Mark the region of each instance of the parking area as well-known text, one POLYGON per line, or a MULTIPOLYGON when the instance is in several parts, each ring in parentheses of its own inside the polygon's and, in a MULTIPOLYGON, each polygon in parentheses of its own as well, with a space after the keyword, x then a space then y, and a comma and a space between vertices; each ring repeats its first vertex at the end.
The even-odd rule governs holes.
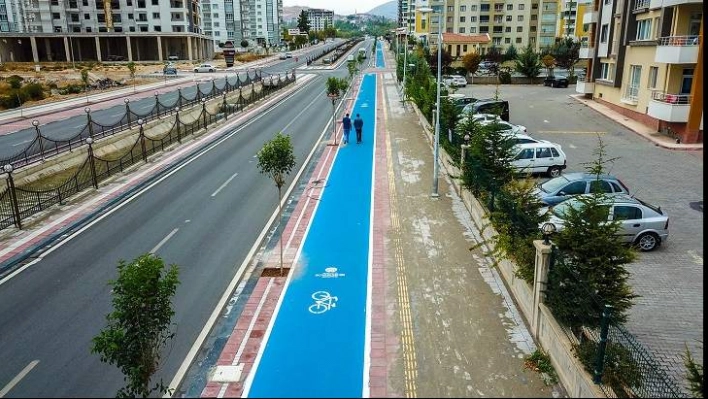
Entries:
MULTIPOLYGON (((631 273, 630 281, 636 294, 640 295, 631 311, 627 327, 677 378, 684 378, 685 370, 681 356, 687 344, 694 356, 702 363, 703 315, 703 151, 676 151, 659 147, 620 124, 588 107, 570 96, 576 94, 573 85, 568 88, 554 88, 541 85, 499 85, 499 96, 510 103, 510 122, 526 126, 528 135, 560 144, 567 156, 568 168, 563 172, 584 171, 585 164, 594 160, 599 137, 605 145, 606 157, 615 161, 607 167, 607 172, 619 177, 636 197, 660 207, 668 213, 670 237, 666 243, 653 252, 640 253, 638 259, 627 268, 631 273)), ((497 85, 469 85, 456 91, 478 98, 494 98, 497 85)))

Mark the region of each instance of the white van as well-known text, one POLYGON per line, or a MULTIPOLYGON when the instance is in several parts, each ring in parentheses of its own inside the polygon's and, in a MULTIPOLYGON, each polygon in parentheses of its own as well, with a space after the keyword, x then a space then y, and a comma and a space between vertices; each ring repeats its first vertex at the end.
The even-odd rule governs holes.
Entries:
POLYGON ((347 56, 347 60, 348 62, 350 61, 354 61, 354 56, 355 55, 351 54, 347 56))
POLYGON ((559 144, 548 142, 540 142, 536 143, 528 143, 518 144, 513 147, 515 152, 511 165, 516 169, 517 173, 542 174, 547 174, 551 177, 555 177, 560 176, 562 172, 567 166, 566 156, 559 144))

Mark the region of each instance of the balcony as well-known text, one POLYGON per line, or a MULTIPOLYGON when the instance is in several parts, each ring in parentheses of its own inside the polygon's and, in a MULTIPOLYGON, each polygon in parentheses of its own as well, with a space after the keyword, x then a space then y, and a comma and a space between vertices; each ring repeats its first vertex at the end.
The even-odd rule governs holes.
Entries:
POLYGON ((650 4, 650 0, 635 0, 634 5, 633 11, 637 12, 641 11, 645 11, 649 9, 650 4))
POLYGON ((576 91, 577 93, 586 94, 590 94, 594 92, 594 82, 590 82, 579 80, 576 83, 576 91))
POLYGON ((662 91, 652 91, 652 98, 649 103, 647 113, 651 117, 664 121, 671 122, 688 122, 688 117, 691 100, 691 96, 689 95, 670 94, 662 91))
POLYGON ((589 42, 582 42, 579 51, 579 58, 582 59, 593 59, 595 55, 595 47, 592 46, 587 43, 589 42))
POLYGON ((655 62, 671 64, 695 64, 698 59, 698 47, 700 40, 699 36, 671 36, 658 39, 658 44, 655 55, 655 62))
POLYGON ((650 0, 650 8, 652 9, 664 7, 669 7, 681 5, 686 4, 702 4, 704 0, 650 0))
POLYGON ((597 23, 598 21, 598 11, 593 9, 589 9, 588 11, 587 9, 583 15, 583 20, 582 20, 584 24, 597 23))

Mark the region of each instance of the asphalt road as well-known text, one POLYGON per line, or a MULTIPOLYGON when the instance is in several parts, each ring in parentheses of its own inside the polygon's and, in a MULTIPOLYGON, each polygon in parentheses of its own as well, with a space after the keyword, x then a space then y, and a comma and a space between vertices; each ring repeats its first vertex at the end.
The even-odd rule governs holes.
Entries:
POLYGON ((180 283, 174 300, 176 314, 173 318, 175 336, 165 354, 157 377, 169 383, 182 363, 220 298, 277 207, 277 191, 272 181, 257 171, 256 152, 277 132, 281 131, 292 136, 298 170, 313 148, 319 145, 322 134, 330 131, 331 103, 325 95, 325 76, 320 75, 282 102, 260 113, 245 125, 234 129, 220 141, 208 147, 179 170, 63 241, 22 272, 3 282, 0 292, 0 360, 0 387, 4 387, 18 376, 23 376, 5 396, 13 397, 112 397, 123 384, 123 377, 115 367, 101 363, 97 355, 90 354, 90 341, 105 325, 105 317, 111 309, 108 281, 115 278, 118 260, 131 260, 145 252, 154 251, 168 263, 180 265, 180 283))
MULTIPOLYGON (((670 236, 668 242, 653 252, 641 253, 636 261, 627 267, 631 274, 630 282, 635 293, 639 295, 629 313, 628 327, 661 363, 665 364, 675 376, 682 378, 685 372, 681 358, 686 343, 702 365, 703 351, 699 343, 703 338, 703 213, 696 203, 703 200, 703 151, 674 151, 659 147, 621 125, 570 97, 575 94, 574 86, 567 88, 553 88, 540 85, 499 85, 500 97, 510 102, 510 122, 525 125, 530 135, 561 144, 568 160, 568 171, 584 171, 585 164, 598 158, 594 154, 598 146, 598 135, 605 145, 606 159, 616 159, 608 168, 608 172, 620 178, 637 197, 668 212, 670 236)), ((494 97, 496 85, 469 85, 457 91, 479 98, 494 97)))
MULTIPOLYGON (((269 66, 252 68, 247 66, 245 68, 213 73, 202 73, 194 74, 196 82, 193 86, 182 88, 181 92, 184 97, 191 98, 195 96, 198 86, 202 93, 210 92, 212 85, 211 79, 215 81, 217 87, 223 87, 225 75, 234 83, 236 73, 244 80, 248 69, 258 69, 262 71, 262 76, 266 78, 272 75, 281 75, 305 63, 307 56, 317 56, 323 51, 328 51, 334 48, 339 42, 316 46, 296 53, 298 61, 293 58, 284 60, 280 60, 269 66)), ((87 117, 82 111, 77 115, 39 125, 42 135, 52 140, 60 141, 67 140, 77 137, 87 125, 87 117)), ((23 152, 37 136, 35 127, 30 127, 10 134, 0 135, 0 160, 10 158, 23 152)), ((109 126, 118 123, 125 115, 125 104, 120 104, 102 109, 95 107, 91 112, 92 120, 99 124, 109 126)), ((140 115, 149 113, 155 105, 155 95, 143 94, 144 97, 137 99, 131 99, 129 106, 132 112, 140 115)), ((157 98, 163 106, 171 107, 177 105, 178 91, 176 89, 158 94, 157 98)), ((253 72, 249 72, 252 77, 253 72)))

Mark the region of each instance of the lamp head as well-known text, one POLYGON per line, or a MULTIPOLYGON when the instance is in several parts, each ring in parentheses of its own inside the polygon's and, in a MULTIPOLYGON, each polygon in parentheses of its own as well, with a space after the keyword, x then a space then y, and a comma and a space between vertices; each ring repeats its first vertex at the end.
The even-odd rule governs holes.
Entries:
POLYGON ((35 120, 32 121, 32 125, 36 127, 39 125, 39 121, 35 119, 35 120))
POLYGON ((542 225, 541 229, 544 237, 544 244, 549 245, 550 245, 549 238, 550 235, 556 232, 556 227, 553 223, 547 222, 542 225))
POLYGON ((93 143, 93 139, 91 137, 87 137, 85 140, 86 144, 91 145, 93 143))
POLYGON ((90 107, 86 107, 84 110, 86 114, 90 113, 91 110, 90 107))
POLYGON ((5 164, 3 167, 4 172, 9 174, 10 173, 13 171, 13 167, 12 164, 5 164))
POLYGON ((125 98, 124 101, 127 105, 130 101, 129 98, 125 98))
POLYGON ((139 119, 138 118, 137 123, 142 126, 144 124, 144 120, 143 119, 139 119))

